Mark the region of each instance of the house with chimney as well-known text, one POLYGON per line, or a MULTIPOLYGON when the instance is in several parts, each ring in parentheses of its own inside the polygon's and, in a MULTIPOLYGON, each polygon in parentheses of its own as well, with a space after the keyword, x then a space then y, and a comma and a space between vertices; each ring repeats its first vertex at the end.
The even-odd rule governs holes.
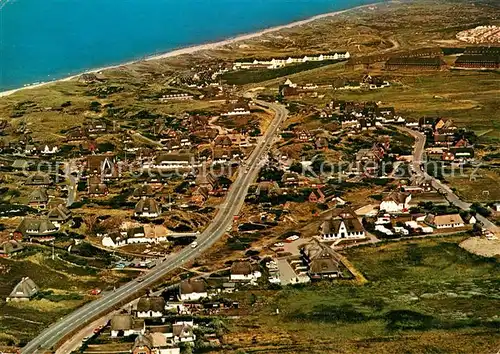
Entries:
POLYGON ((354 211, 344 207, 344 209, 334 210, 330 218, 324 220, 320 227, 320 235, 323 241, 331 241, 341 239, 362 239, 366 237, 365 230, 354 211))

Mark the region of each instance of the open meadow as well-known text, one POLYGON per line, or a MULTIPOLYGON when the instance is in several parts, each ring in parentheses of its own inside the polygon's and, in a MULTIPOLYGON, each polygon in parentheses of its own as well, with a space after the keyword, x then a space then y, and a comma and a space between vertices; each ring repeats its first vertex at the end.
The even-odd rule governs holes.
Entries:
POLYGON ((365 352, 380 353, 485 353, 497 351, 500 343, 500 323, 498 315, 500 277, 498 272, 500 264, 498 259, 481 258, 470 254, 458 246, 463 236, 445 237, 385 244, 375 247, 362 247, 348 250, 345 254, 351 262, 369 280, 365 286, 359 286, 347 281, 322 282, 306 286, 288 287, 278 291, 249 292, 237 295, 247 302, 254 303, 248 315, 232 322, 232 328, 225 341, 235 348, 248 353, 353 353, 365 352))
MULTIPOLYGON (((16 345, 25 343, 55 320, 69 313, 92 299, 89 293, 91 289, 98 288, 109 291, 116 285, 130 280, 133 276, 124 271, 119 272, 87 266, 80 266, 73 262, 83 260, 83 257, 72 256, 71 261, 60 259, 59 254, 52 260, 50 248, 43 250, 36 248, 27 248, 19 255, 10 259, 0 259, 0 276, 2 280, 0 288, 0 345, 16 345), (5 299, 23 276, 32 279, 41 291, 34 300, 27 302, 6 302, 5 299)), ((100 258, 96 256, 90 260, 96 261, 100 258)))

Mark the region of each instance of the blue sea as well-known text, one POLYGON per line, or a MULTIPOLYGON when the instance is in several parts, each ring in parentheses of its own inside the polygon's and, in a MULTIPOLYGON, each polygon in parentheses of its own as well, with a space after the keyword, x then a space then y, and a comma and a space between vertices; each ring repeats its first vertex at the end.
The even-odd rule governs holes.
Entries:
POLYGON ((322 13, 345 9, 374 2, 373 0, 91 0, 0 0, 0 91, 20 87, 26 84, 53 80, 91 69, 124 62, 192 45, 215 41, 306 18, 322 13))

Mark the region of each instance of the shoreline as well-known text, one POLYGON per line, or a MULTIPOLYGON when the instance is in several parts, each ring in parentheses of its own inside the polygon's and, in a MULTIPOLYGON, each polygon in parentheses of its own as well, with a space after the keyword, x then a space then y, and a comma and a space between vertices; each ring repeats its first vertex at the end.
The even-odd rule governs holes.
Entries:
POLYGON ((148 56, 143 59, 132 60, 118 64, 87 70, 74 75, 51 81, 25 86, 18 88, 0 92, 0 98, 8 96, 19 91, 37 88, 60 82, 68 81, 76 78, 85 73, 94 73, 117 68, 138 63, 164 59, 194 53, 205 50, 211 50, 231 44, 259 37, 266 34, 276 32, 282 30, 300 26, 322 19, 339 15, 348 12, 368 8, 376 7, 381 4, 386 4, 393 1, 381 1, 358 6, 343 10, 335 11, 321 14, 301 20, 296 21, 286 24, 263 29, 256 32, 238 35, 223 40, 185 47, 173 50, 160 54, 148 56))

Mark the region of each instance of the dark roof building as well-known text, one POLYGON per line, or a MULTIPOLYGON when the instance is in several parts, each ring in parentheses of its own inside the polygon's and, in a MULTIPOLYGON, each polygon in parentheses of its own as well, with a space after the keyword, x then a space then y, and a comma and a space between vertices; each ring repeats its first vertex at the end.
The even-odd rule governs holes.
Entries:
POLYGON ((500 47, 488 46, 477 46, 475 47, 466 47, 464 51, 464 55, 500 55, 500 47))
POLYGON ((24 249, 24 248, 21 243, 15 240, 7 240, 7 241, 0 243, 0 257, 8 257, 12 254, 20 251, 24 249))
POLYGON ((48 202, 49 198, 47 192, 44 188, 36 188, 30 195, 29 204, 35 206, 42 208, 46 208, 45 207, 48 202))
POLYGON ((181 300, 197 300, 204 297, 208 297, 207 289, 207 285, 204 279, 189 279, 181 282, 179 289, 179 296, 181 300))
POLYGON ((150 354, 154 348, 153 346, 152 339, 150 335, 143 335, 141 332, 136 338, 133 345, 132 350, 132 354, 150 354))
POLYGON ((422 57, 413 57, 409 58, 401 57, 395 57, 389 59, 385 64, 385 69, 388 70, 440 70, 446 66, 445 62, 439 57, 426 58, 422 57))
POLYGON ((334 252, 331 248, 321 245, 314 241, 304 246, 301 250, 302 257, 308 267, 308 273, 312 280, 313 279, 334 278, 339 277, 341 273, 339 268, 340 256, 334 252))
POLYGON ((27 185, 33 186, 46 187, 50 185, 51 181, 50 177, 46 174, 42 173, 35 173, 29 175, 25 183, 27 185))
POLYGON ((136 204, 135 208, 134 215, 140 217, 158 217, 161 213, 161 209, 159 204, 155 199, 151 198, 143 198, 136 204))
POLYGON ((7 299, 7 301, 28 301, 32 299, 39 291, 38 287, 29 277, 24 277, 14 288, 7 299))
POLYGON ((138 302, 137 305, 137 312, 140 313, 163 313, 165 309, 165 305, 166 303, 164 298, 160 296, 148 296, 144 297, 141 297, 138 302))
POLYGON ((46 218, 34 219, 36 218, 24 218, 20 224, 17 228, 15 232, 20 234, 24 237, 32 237, 30 236, 38 237, 52 235, 56 234, 58 232, 58 228, 51 222, 46 218))
POLYGON ((152 197, 156 194, 155 193, 151 184, 144 184, 139 186, 134 190, 133 195, 133 197, 137 198, 146 197, 152 197))
POLYGON ((333 240, 346 238, 349 239, 359 239, 365 237, 365 231, 362 224, 358 219, 356 214, 350 209, 345 208, 343 209, 335 210, 331 218, 326 220, 321 224, 320 231, 321 237, 325 240, 333 240))
POLYGON ((48 219, 52 222, 56 222, 61 223, 65 222, 71 219, 72 213, 68 208, 61 204, 60 204, 56 207, 51 209, 47 215, 48 219))
POLYGON ((495 69, 500 68, 500 54, 485 54, 473 55, 466 54, 459 56, 455 62, 454 66, 462 68, 476 68, 480 69, 482 68, 487 69, 492 68, 490 69, 495 69))

